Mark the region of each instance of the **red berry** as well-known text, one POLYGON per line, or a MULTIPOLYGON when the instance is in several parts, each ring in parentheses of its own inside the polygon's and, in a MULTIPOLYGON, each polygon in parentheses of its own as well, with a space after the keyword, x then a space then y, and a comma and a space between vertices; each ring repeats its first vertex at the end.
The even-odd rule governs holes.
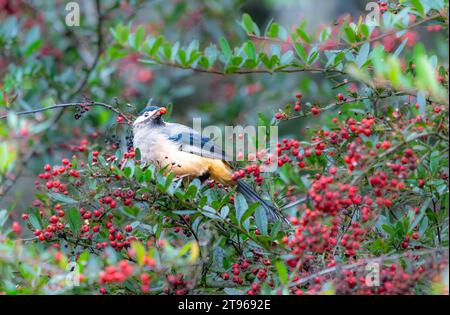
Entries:
POLYGON ((161 107, 159 110, 160 114, 163 115, 167 113, 167 109, 165 107, 161 107))
POLYGON ((318 115, 319 113, 319 109, 316 107, 312 107, 311 109, 311 113, 314 115, 318 115))
POLYGON ((339 101, 343 101, 344 99, 344 95, 341 93, 340 92, 337 96, 337 97, 339 101))
POLYGON ((118 116, 117 118, 117 122, 119 123, 123 122, 123 118, 124 119, 122 116, 118 116))
POLYGON ((22 230, 20 225, 19 223, 15 221, 15 222, 12 223, 12 231, 16 234, 20 234, 22 230))

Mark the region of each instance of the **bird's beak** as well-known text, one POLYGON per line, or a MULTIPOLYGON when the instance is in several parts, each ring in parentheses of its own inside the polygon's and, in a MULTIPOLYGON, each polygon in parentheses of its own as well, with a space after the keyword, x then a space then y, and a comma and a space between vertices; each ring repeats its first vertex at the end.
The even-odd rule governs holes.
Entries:
POLYGON ((161 114, 160 110, 156 110, 150 117, 150 118, 155 119, 161 117, 162 114, 161 114))

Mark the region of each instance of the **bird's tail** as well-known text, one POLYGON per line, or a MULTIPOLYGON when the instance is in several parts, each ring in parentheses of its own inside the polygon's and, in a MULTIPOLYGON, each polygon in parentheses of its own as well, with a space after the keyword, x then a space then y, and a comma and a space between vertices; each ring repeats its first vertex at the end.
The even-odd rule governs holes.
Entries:
POLYGON ((258 202, 263 207, 267 214, 269 221, 275 221, 280 219, 285 222, 288 222, 286 218, 275 208, 275 206, 260 197, 255 190, 252 189, 248 184, 241 180, 237 180, 237 191, 243 195, 249 202, 253 203, 258 202))

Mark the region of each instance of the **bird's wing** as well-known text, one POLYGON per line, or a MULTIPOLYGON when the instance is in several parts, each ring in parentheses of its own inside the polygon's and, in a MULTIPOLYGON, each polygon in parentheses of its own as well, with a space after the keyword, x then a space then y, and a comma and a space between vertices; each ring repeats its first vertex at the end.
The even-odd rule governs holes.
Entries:
POLYGON ((222 148, 216 144, 215 144, 213 140, 207 137, 202 136, 202 135, 191 128, 180 124, 172 123, 168 123, 166 128, 164 128, 164 131, 167 135, 169 140, 173 141, 179 146, 179 150, 189 153, 205 157, 214 159, 218 159, 228 161, 232 160, 227 156, 222 148))

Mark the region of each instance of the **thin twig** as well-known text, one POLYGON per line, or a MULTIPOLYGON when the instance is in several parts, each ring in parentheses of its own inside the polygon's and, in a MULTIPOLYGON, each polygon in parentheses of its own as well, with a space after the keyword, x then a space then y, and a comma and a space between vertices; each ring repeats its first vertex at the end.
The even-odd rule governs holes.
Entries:
MULTIPOLYGON (((56 104, 51 106, 30 110, 25 111, 17 112, 15 114, 20 116, 22 115, 26 115, 33 114, 50 110, 61 108, 74 107, 84 105, 90 107, 99 106, 107 109, 121 116, 129 123, 133 122, 130 118, 119 110, 112 106, 112 105, 100 102, 88 102, 84 103, 80 102, 74 102, 72 103, 68 103, 56 104)), ((0 120, 1 119, 7 118, 8 114, 4 114, 6 115, 0 116, 0 120)))

